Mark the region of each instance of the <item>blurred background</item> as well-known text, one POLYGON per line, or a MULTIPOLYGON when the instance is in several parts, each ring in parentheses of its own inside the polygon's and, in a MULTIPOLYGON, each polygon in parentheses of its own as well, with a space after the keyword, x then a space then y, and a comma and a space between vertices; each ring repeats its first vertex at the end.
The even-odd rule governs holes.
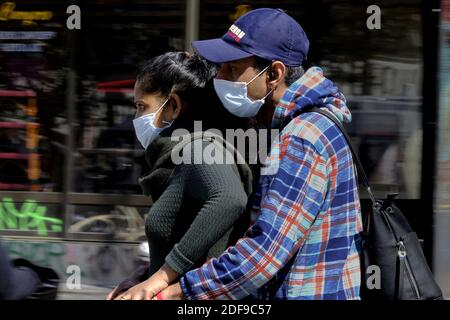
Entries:
MULTIPOLYGON (((55 268, 64 283, 69 265, 80 265, 82 289, 76 292, 61 287, 61 298, 99 298, 145 260, 144 220, 152 201, 142 195, 137 179, 147 171, 143 151, 135 137, 132 122, 134 111, 132 89, 137 67, 146 60, 169 50, 191 50, 191 40, 220 37, 238 17, 250 10, 262 7, 283 8, 303 26, 311 42, 306 66, 318 65, 324 69, 325 75, 337 83, 346 96, 353 115, 352 124, 347 127, 365 167, 377 196, 382 197, 389 193, 399 193, 398 204, 424 242, 424 252, 446 296, 450 297, 450 151, 450 0, 396 0, 374 1, 348 0, 282 1, 188 0, 34 1, 0 1, 0 235, 2 244, 12 257, 21 257, 55 268), (81 8, 81 30, 68 30, 66 8, 74 3, 81 8), (366 25, 368 17, 367 7, 375 4, 381 8, 381 30, 369 30, 366 25)), ((362 192, 363 207, 367 204, 366 195, 362 192)))

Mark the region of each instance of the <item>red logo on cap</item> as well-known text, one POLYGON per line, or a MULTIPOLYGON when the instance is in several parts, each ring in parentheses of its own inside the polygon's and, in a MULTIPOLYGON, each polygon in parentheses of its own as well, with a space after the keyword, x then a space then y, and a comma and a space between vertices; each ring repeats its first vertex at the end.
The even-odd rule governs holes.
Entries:
POLYGON ((235 25, 233 24, 229 29, 227 33, 230 37, 232 37, 235 41, 239 43, 244 36, 245 36, 245 32, 243 31, 235 25))

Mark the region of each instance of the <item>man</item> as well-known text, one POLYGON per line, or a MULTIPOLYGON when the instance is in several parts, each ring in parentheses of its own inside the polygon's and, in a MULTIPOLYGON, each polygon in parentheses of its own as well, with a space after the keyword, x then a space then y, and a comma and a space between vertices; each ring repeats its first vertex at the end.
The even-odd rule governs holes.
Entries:
POLYGON ((242 117, 254 117, 281 129, 278 141, 273 143, 259 181, 258 191, 253 202, 254 223, 244 237, 217 259, 212 259, 200 268, 189 272, 177 283, 159 294, 158 298, 217 299, 240 299, 251 296, 263 299, 359 299, 361 275, 360 264, 360 252, 362 225, 356 178, 351 153, 343 135, 331 120, 316 112, 299 113, 314 105, 326 110, 342 122, 352 120, 344 96, 331 81, 325 78, 320 68, 314 67, 303 73, 302 64, 308 53, 309 42, 301 26, 283 11, 272 9, 256 9, 236 21, 222 38, 195 42, 193 46, 204 58, 221 65, 215 84, 215 89, 224 106, 231 112, 242 117))

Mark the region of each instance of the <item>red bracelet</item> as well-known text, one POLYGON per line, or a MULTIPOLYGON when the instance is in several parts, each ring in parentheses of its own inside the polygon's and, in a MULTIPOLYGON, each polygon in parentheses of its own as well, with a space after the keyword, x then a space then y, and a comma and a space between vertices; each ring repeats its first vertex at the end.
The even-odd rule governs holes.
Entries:
POLYGON ((162 294, 160 291, 156 296, 157 300, 164 300, 164 297, 163 299, 162 294))

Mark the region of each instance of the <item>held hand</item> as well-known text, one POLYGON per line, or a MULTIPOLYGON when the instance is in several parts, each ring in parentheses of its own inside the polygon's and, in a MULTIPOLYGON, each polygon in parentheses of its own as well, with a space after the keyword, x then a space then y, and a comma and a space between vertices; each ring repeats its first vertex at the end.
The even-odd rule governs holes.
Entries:
POLYGON ((138 284, 147 277, 144 276, 148 273, 148 265, 143 265, 138 268, 135 271, 131 276, 123 281, 110 292, 106 298, 106 300, 111 300, 115 299, 118 295, 122 294, 130 288, 138 284))
POLYGON ((119 295, 125 292, 129 289, 139 284, 140 282, 136 280, 131 280, 129 279, 124 281, 114 288, 108 295, 106 299, 107 300, 112 300, 116 298, 119 295))
POLYGON ((111 300, 115 298, 117 296, 118 292, 118 286, 117 286, 107 295, 106 300, 111 300))
POLYGON ((110 292, 106 298, 106 300, 113 300, 119 295, 125 292, 134 286, 139 284, 139 281, 133 281, 127 280, 125 281, 124 281, 117 286, 110 292))
POLYGON ((157 294, 161 291, 169 286, 169 283, 165 280, 164 280, 160 275, 156 274, 147 280, 131 288, 124 293, 118 296, 115 300, 150 300, 157 294))
POLYGON ((161 291, 158 295, 153 298, 153 300, 182 300, 185 298, 179 282, 178 282, 174 284, 161 291))
POLYGON ((161 291, 169 286, 172 282, 176 280, 178 276, 178 274, 172 270, 169 266, 165 265, 147 280, 133 287, 126 292, 118 296, 115 300, 150 300, 161 291))

